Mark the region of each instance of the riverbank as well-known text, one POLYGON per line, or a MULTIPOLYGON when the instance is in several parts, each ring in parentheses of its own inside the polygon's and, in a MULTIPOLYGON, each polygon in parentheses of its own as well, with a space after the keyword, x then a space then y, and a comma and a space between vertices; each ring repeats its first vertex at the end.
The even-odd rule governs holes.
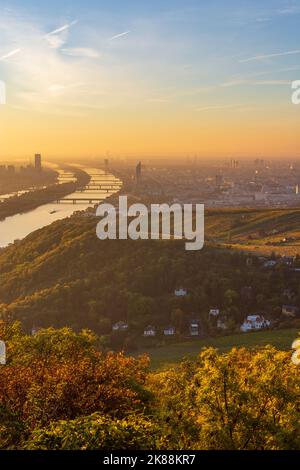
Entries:
POLYGON ((65 182, 67 183, 54 184, 42 189, 31 191, 20 196, 15 196, 8 199, 0 204, 0 221, 4 220, 8 217, 30 211, 42 205, 49 203, 66 196, 76 191, 77 188, 84 186, 90 182, 90 176, 85 171, 78 169, 74 170, 74 175, 77 181, 65 182))
POLYGON ((29 171, 27 172, 18 170, 11 174, 4 170, 0 171, 0 200, 5 199, 10 195, 31 191, 35 189, 41 189, 49 185, 55 184, 56 180, 58 176, 58 172, 53 169, 49 168, 45 168, 42 172, 29 171))

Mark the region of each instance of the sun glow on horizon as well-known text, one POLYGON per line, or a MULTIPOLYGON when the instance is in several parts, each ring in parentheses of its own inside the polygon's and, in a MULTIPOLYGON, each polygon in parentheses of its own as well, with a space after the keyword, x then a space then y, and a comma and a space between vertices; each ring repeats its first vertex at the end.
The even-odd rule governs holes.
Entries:
POLYGON ((0 79, 6 82, 7 104, 0 107, 1 156, 9 158, 31 154, 38 148, 46 155, 70 158, 103 154, 107 151, 120 155, 176 156, 196 153, 200 157, 236 155, 243 157, 260 154, 270 157, 286 156, 296 158, 299 154, 299 127, 300 107, 291 103, 291 82, 300 77, 300 51, 292 44, 300 33, 297 27, 300 13, 300 3, 289 11, 280 9, 281 1, 247 2, 247 9, 237 9, 238 1, 230 0, 225 8, 219 0, 206 5, 193 0, 183 3, 178 1, 154 2, 151 8, 134 0, 119 8, 113 4, 105 9, 98 2, 88 0, 83 7, 68 1, 64 6, 55 1, 52 5, 36 7, 33 1, 27 1, 26 12, 22 1, 15 1, 10 9, 1 7, 0 24, 0 79))

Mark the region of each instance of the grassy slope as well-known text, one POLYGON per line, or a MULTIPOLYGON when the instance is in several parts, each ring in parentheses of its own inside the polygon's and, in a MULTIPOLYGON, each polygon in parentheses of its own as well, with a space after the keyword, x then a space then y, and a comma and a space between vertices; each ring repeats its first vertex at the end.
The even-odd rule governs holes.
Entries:
POLYGON ((196 358, 202 348, 211 346, 216 348, 223 352, 229 351, 232 347, 248 347, 250 348, 258 346, 272 345, 282 350, 289 350, 294 339, 298 337, 298 329, 285 329, 283 330, 271 330, 267 331, 239 334, 214 338, 210 338, 195 340, 191 340, 175 344, 166 345, 161 347, 150 349, 145 348, 143 351, 139 351, 139 355, 142 353, 146 353, 150 356, 152 369, 161 369, 178 362, 185 358, 196 358))
POLYGON ((269 254, 273 251, 281 255, 293 255, 300 254, 300 209, 274 209, 270 210, 239 210, 209 211, 205 220, 205 232, 207 237, 222 245, 251 252, 256 252, 262 254, 269 254), (293 237, 294 240, 283 244, 278 245, 282 239, 293 237), (260 231, 264 231, 268 234, 261 235, 260 231), (278 232, 274 234, 270 233, 274 230, 278 232))

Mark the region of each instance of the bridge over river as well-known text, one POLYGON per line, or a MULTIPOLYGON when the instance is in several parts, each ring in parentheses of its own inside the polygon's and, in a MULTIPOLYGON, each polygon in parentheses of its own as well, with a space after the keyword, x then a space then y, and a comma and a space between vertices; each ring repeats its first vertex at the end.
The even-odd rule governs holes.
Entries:
POLYGON ((79 188, 75 191, 78 192, 85 192, 85 193, 90 190, 97 191, 104 191, 109 192, 113 190, 113 191, 117 191, 121 189, 122 185, 120 184, 107 184, 95 183, 93 184, 89 184, 84 187, 79 188))
POLYGON ((58 204, 72 202, 73 204, 77 204, 78 203, 83 202, 91 204, 98 202, 103 201, 103 197, 95 197, 93 196, 92 198, 86 197, 67 197, 60 199, 55 202, 58 204))

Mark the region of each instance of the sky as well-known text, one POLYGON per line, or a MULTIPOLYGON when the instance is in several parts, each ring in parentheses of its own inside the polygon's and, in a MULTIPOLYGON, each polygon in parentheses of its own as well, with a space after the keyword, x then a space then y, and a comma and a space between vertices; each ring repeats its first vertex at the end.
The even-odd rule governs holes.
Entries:
POLYGON ((6 104, 0 104, 0 158, 26 157, 40 151, 46 157, 73 158, 103 156, 108 152, 115 157, 153 156, 174 158, 196 154, 199 158, 230 157, 298 158, 300 154, 299 137, 300 107, 291 103, 291 82, 300 79, 300 0, 181 0, 129 0, 115 1, 71 0, 44 2, 33 0, 0 0, 0 79, 6 86, 6 104))

